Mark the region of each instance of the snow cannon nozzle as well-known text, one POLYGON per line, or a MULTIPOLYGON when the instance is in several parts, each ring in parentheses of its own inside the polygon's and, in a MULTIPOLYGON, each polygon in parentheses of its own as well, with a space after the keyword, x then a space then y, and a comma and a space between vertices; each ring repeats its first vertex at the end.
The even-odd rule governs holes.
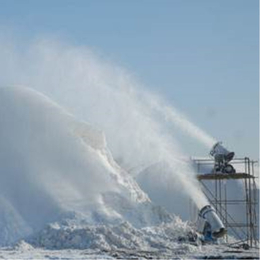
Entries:
POLYGON ((235 153, 233 152, 228 151, 222 144, 222 142, 217 142, 212 148, 210 152, 210 154, 213 158, 214 156, 215 161, 219 162, 222 161, 222 162, 225 161, 227 163, 231 161, 234 157, 235 153))
POLYGON ((206 205, 200 210, 199 214, 198 223, 198 228, 197 226, 198 231, 204 235, 205 240, 212 241, 216 240, 218 238, 223 237, 226 233, 227 232, 225 227, 223 223, 217 214, 214 208, 210 205, 206 205))

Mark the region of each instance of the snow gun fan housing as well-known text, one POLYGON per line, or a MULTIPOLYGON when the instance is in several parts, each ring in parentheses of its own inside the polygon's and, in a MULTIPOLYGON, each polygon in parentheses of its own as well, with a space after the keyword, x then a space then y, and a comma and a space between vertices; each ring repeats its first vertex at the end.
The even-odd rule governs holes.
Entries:
POLYGON ((214 168, 214 172, 227 173, 235 173, 235 170, 231 164, 228 163, 234 158, 235 153, 233 152, 228 151, 222 144, 221 142, 217 142, 213 147, 209 154, 213 157, 214 157, 215 163, 214 168))

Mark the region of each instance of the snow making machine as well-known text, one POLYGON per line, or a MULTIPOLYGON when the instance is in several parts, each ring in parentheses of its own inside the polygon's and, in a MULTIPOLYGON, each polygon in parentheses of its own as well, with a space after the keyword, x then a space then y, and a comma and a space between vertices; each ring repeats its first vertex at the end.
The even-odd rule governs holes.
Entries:
POLYGON ((212 171, 216 173, 224 173, 231 174, 236 172, 233 166, 230 164, 229 163, 234 157, 235 153, 233 152, 228 151, 222 144, 222 142, 217 142, 213 147, 211 151, 210 150, 210 155, 213 157, 215 162, 214 167, 212 171))
POLYGON ((210 205, 205 205, 199 212, 197 223, 197 232, 201 234, 201 241, 204 243, 209 243, 216 242, 218 238, 219 238, 223 237, 226 233, 227 231, 223 223, 217 214, 214 208, 210 205))

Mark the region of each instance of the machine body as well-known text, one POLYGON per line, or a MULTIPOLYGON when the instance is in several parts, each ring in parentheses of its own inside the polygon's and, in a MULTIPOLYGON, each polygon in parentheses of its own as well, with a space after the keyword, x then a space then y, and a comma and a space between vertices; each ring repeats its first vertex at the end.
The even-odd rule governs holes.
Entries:
POLYGON ((213 242, 222 237, 226 234, 227 231, 223 223, 217 214, 214 208, 210 205, 205 205, 200 211, 198 217, 197 226, 197 230, 200 234, 204 235, 203 236, 202 240, 205 242, 213 242))
POLYGON ((210 155, 214 158, 215 162, 213 172, 220 173, 234 173, 236 172, 233 166, 230 164, 229 163, 234 157, 235 153, 233 152, 228 151, 222 144, 221 142, 217 142, 213 147, 211 151, 210 150, 210 155))

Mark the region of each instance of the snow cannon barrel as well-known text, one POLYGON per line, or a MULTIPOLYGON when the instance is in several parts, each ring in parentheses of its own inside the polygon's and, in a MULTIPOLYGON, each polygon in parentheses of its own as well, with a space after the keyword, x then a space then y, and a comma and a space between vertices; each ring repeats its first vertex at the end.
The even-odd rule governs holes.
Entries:
POLYGON ((214 158, 216 162, 225 162, 227 163, 231 161, 234 157, 235 153, 233 152, 228 151, 222 144, 221 142, 217 142, 213 147, 211 151, 210 150, 210 155, 214 158))
POLYGON ((214 208, 210 205, 206 205, 200 210, 199 215, 199 216, 207 222, 210 226, 211 231, 213 239, 214 238, 218 238, 223 237, 226 233, 227 231, 223 223, 217 214, 214 208))

